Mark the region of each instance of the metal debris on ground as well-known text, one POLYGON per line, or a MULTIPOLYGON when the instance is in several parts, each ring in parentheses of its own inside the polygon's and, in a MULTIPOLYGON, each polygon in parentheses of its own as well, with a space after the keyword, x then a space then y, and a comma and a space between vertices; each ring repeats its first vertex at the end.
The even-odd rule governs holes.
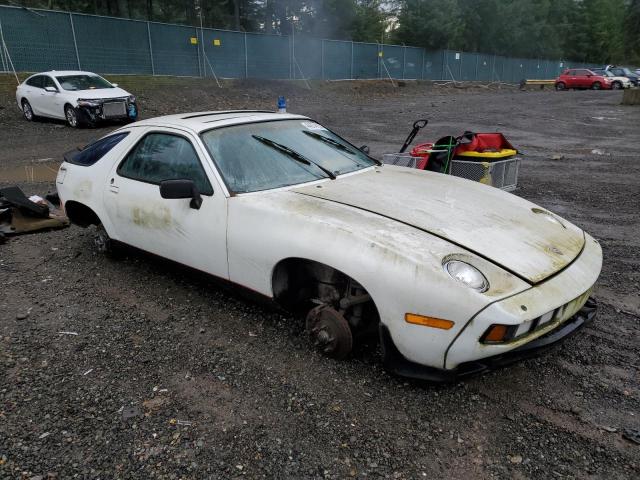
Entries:
POLYGON ((122 410, 122 420, 125 421, 131 418, 139 418, 143 417, 143 413, 141 408, 139 406, 135 405, 133 406, 123 407, 122 410))
POLYGON ((0 189, 0 235, 6 236, 32 232, 41 230, 63 228, 69 226, 69 220, 55 204, 49 198, 55 200, 55 195, 47 195, 45 199, 35 194, 27 198, 20 188, 16 186, 11 186, 0 189))
POLYGON ((640 445, 640 429, 634 429, 628 428, 623 430, 622 437, 630 441, 639 445, 640 445))

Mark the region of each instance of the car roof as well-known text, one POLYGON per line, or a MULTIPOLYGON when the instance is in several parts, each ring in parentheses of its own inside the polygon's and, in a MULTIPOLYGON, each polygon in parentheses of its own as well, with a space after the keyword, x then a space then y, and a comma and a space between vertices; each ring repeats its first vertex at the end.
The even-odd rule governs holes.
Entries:
POLYGON ((213 128, 217 127, 249 123, 295 119, 308 119, 308 117, 294 114, 278 113, 272 111, 260 110, 227 110, 223 111, 211 111, 195 112, 162 116, 143 120, 134 123, 128 126, 163 126, 187 128, 197 133, 213 128))
POLYGON ((62 76, 71 75, 92 75, 96 76, 99 75, 93 72, 85 71, 63 70, 58 71, 54 70, 49 70, 51 71, 41 72, 37 74, 39 75, 43 75, 43 74, 55 76, 62 75, 62 76))

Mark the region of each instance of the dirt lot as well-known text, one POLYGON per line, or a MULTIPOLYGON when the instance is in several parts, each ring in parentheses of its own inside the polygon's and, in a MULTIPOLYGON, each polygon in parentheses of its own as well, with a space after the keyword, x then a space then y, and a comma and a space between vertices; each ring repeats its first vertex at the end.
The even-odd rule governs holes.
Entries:
MULTIPOLYGON (((308 114, 360 144, 368 144, 376 155, 399 148, 413 119, 426 116, 432 123, 419 139, 427 140, 468 130, 501 130, 525 153, 518 194, 564 216, 601 240, 606 260, 595 294, 601 306, 596 322, 542 357, 445 387, 393 378, 379 366, 379 352, 366 349, 344 363, 325 359, 308 349, 301 322, 255 303, 196 274, 129 250, 116 260, 93 253, 91 231, 76 228, 13 238, 0 247, 0 478, 234 478, 623 478, 640 478, 640 446, 622 438, 625 428, 640 428, 640 161, 640 108, 620 106, 620 92, 520 92, 512 88, 456 90, 415 83, 393 90, 388 84, 316 83, 310 92, 301 85, 244 83, 217 88, 211 81, 123 78, 117 81, 139 95, 143 115, 223 108, 273 108, 277 94, 287 94, 290 111, 308 114)), ((0 181, 4 186, 25 175, 25 165, 42 174, 65 151, 109 131, 112 126, 93 130, 73 130, 54 122, 26 123, 15 107, 10 79, 2 79, 0 89, 0 181)), ((28 194, 47 193, 53 182, 18 182, 28 194)))

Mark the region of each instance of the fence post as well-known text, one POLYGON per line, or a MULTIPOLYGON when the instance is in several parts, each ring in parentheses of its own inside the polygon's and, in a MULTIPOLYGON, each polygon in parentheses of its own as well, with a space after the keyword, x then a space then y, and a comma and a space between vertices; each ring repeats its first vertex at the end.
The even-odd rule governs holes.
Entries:
POLYGON ((355 42, 351 41, 351 58, 350 75, 350 79, 353 80, 354 78, 354 43, 355 42))
POLYGON ((247 40, 247 34, 245 30, 244 35, 244 46, 245 74, 245 78, 248 78, 248 59, 247 40))
POLYGON ((324 72, 324 39, 321 39, 321 78, 323 81, 325 77, 324 72))
POLYGON ((152 43, 151 39, 150 26, 149 22, 146 22, 147 24, 148 42, 149 46, 150 58, 152 74, 152 76, 155 76, 155 71, 153 54, 152 43))
POLYGON ((5 54, 4 49, 5 45, 3 32, 1 18, 0 21, 0 58, 2 61, 2 71, 5 72, 9 72, 9 69, 5 62, 5 54))
POLYGON ((480 56, 477 52, 476 54, 476 59, 475 76, 475 81, 477 81, 479 80, 478 76, 479 60, 480 56))
MULTIPOLYGON (((0 35, 0 58, 2 62, 2 72, 8 72, 8 67, 7 69, 4 57, 4 48, 3 35, 0 35)), ((2 31, 1 20, 0 23, 0 34, 2 31)))
POLYGON ((81 70, 81 66, 79 54, 76 37, 74 25, 73 18, 71 13, 69 13, 70 24, 72 32, 72 36, 73 38, 76 57, 78 66, 78 70, 81 70))
MULTIPOLYGON (((198 76, 202 78, 201 60, 199 44, 195 44, 198 46, 197 51, 198 71, 198 76)), ((197 28, 194 27, 194 31, 196 39, 198 38, 198 32, 197 28)))
POLYGON ((292 79, 292 62, 293 64, 292 51, 291 36, 288 36, 289 40, 288 43, 289 49, 288 47, 289 53, 289 79, 292 79))
POLYGON ((404 44, 403 47, 403 60, 402 77, 403 81, 405 78, 406 57, 406 48, 407 48, 404 44))

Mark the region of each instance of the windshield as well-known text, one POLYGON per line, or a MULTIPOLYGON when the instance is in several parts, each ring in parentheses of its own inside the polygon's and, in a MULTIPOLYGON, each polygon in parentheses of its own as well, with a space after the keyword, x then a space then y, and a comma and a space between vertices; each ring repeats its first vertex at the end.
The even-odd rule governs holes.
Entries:
POLYGON ((231 192, 242 193, 265 190, 313 181, 351 172, 375 165, 375 161, 355 147, 315 122, 301 119, 295 120, 271 121, 231 126, 207 131, 201 134, 202 139, 231 192))
POLYGON ((72 91, 87 90, 101 89, 114 88, 114 86, 104 79, 96 75, 69 75, 67 76, 57 76, 56 78, 64 90, 72 91))

